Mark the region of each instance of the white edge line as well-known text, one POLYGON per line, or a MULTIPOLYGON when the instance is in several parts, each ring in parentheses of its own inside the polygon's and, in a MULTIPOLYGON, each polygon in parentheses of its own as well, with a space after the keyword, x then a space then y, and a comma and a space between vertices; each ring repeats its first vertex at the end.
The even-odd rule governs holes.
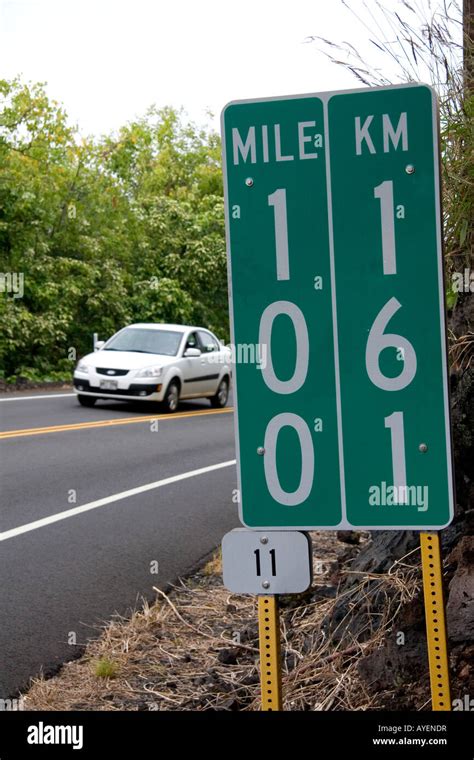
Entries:
POLYGON ((0 398, 0 402, 7 402, 25 400, 30 400, 43 399, 56 398, 73 397, 77 394, 73 393, 64 393, 60 394, 48 394, 44 395, 24 396, 17 396, 10 398, 0 398))
POLYGON ((201 468, 160 480, 109 496, 38 520, 6 531, 0 534, 0 542, 20 535, 78 515, 86 512, 157 488, 175 483, 189 478, 210 472, 234 465, 237 460, 229 460, 224 462, 201 468))

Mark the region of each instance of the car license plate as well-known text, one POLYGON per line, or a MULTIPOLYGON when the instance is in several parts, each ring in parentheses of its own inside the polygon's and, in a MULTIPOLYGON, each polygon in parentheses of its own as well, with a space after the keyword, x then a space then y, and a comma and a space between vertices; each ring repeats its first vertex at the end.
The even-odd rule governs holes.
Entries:
POLYGON ((115 380, 101 380, 100 383, 100 389, 105 391, 106 390, 117 390, 118 386, 118 382, 115 380))

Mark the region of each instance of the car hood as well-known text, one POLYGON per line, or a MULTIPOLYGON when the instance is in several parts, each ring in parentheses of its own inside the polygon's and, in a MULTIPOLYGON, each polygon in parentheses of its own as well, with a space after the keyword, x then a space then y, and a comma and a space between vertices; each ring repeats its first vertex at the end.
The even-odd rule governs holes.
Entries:
POLYGON ((124 351, 115 351, 99 350, 83 357, 81 361, 95 368, 120 369, 134 370, 152 366, 164 366, 172 364, 176 362, 177 356, 171 356, 148 353, 143 353, 124 351))

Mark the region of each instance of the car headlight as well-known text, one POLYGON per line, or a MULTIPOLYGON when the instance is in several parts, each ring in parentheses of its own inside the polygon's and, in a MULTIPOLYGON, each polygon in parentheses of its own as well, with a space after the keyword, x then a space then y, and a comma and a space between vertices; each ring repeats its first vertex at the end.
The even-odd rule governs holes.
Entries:
POLYGON ((90 366, 85 363, 80 361, 77 365, 76 370, 85 373, 88 373, 90 369, 90 366))
POLYGON ((136 377, 157 377, 161 376, 162 372, 162 367, 151 366, 153 367, 147 367, 142 369, 137 372, 136 377))

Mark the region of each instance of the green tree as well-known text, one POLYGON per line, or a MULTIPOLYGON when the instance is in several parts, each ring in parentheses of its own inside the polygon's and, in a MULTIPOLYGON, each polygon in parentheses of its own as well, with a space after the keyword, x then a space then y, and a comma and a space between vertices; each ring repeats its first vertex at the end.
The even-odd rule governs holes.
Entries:
POLYGON ((227 296, 220 147, 219 137, 185 122, 183 114, 170 109, 150 109, 144 117, 121 128, 117 134, 95 140, 82 138, 69 124, 62 106, 48 99, 43 84, 28 85, 17 80, 0 81, 0 273, 17 272, 24 275, 24 296, 19 299, 8 293, 0 293, 0 361, 4 377, 26 376, 35 379, 70 374, 75 349, 77 356, 90 351, 93 331, 104 338, 131 321, 193 322, 211 327, 223 338, 228 338, 227 296))

